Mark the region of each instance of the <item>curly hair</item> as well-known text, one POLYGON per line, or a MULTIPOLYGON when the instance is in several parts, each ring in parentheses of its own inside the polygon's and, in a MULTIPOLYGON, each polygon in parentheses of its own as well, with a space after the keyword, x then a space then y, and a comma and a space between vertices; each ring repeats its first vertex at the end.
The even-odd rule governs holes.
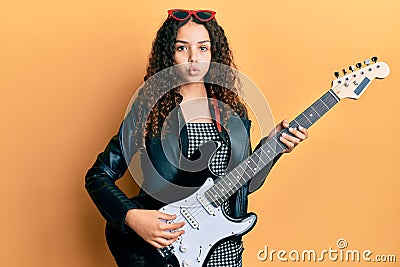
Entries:
MULTIPOLYGON (((145 82, 144 86, 138 94, 142 96, 139 104, 140 108, 139 113, 144 115, 144 110, 152 110, 142 123, 145 129, 144 136, 151 137, 160 136, 163 123, 171 111, 182 101, 182 97, 179 93, 179 87, 176 87, 159 96, 162 89, 171 86, 166 81, 158 80, 147 82, 158 73, 170 67, 174 66, 175 43, 178 30, 189 21, 204 25, 209 34, 211 43, 211 62, 219 63, 222 65, 230 67, 228 73, 217 73, 208 71, 207 74, 212 83, 205 82, 208 97, 215 98, 227 105, 240 117, 247 116, 247 111, 243 102, 239 96, 240 90, 240 83, 233 58, 233 54, 229 46, 227 38, 223 29, 217 22, 215 18, 210 21, 206 22, 201 21, 192 16, 188 20, 182 21, 178 21, 170 17, 166 19, 158 31, 153 42, 146 74, 144 78, 145 82), (155 106, 150 105, 156 101, 155 106)), ((223 109, 224 114, 222 124, 226 123, 228 113, 233 111, 223 109)))

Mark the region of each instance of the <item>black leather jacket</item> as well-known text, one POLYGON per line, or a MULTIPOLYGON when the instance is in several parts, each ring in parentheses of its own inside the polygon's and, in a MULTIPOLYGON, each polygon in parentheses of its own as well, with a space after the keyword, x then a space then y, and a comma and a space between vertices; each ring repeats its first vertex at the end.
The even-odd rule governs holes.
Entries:
MULTIPOLYGON (((131 138, 134 136, 133 130, 137 120, 138 106, 134 104, 122 124, 117 134, 111 139, 103 152, 99 154, 94 164, 88 171, 85 178, 85 187, 97 207, 108 223, 115 228, 123 232, 130 232, 124 222, 128 209, 143 208, 149 209, 152 205, 145 205, 134 198, 129 199, 114 183, 127 171, 131 157, 138 151, 141 155, 143 175, 143 184, 156 191, 162 189, 165 180, 175 183, 180 170, 168 161, 177 161, 178 166, 183 154, 187 156, 188 141, 187 134, 182 115, 178 108, 175 115, 171 116, 177 120, 177 126, 171 128, 163 141, 158 137, 147 140, 145 149, 139 148, 131 138), (162 150, 162 145, 168 145, 168 160, 162 150), (143 167, 149 165, 154 166, 154 168, 143 167), (178 129, 181 129, 179 134, 178 129)), ((225 123, 220 135, 228 145, 231 153, 228 170, 240 163, 251 153, 250 132, 251 121, 246 118, 230 117, 225 123)), ((254 191, 260 187, 268 174, 270 169, 280 156, 277 156, 273 161, 229 198, 229 202, 233 217, 237 218, 246 214, 248 203, 248 194, 254 191)), ((148 195, 145 191, 141 190, 139 195, 148 195)), ((267 138, 263 138, 256 148, 262 144, 267 138)), ((224 121, 222 117, 217 121, 224 121)), ((213 110, 212 104, 209 110, 213 110)))

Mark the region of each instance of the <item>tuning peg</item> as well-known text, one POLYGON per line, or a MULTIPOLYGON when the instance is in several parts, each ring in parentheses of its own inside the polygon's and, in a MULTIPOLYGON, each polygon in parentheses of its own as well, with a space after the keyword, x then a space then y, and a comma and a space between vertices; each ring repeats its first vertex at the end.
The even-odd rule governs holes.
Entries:
POLYGON ((347 70, 345 69, 342 70, 344 75, 348 74, 347 73, 347 70))
POLYGON ((360 69, 362 67, 362 63, 358 62, 356 65, 356 67, 360 69))
POLYGON ((351 65, 350 67, 349 65, 349 70, 353 72, 355 71, 355 66, 351 65))
POLYGON ((339 78, 340 74, 339 72, 334 72, 335 77, 338 78, 339 78))
POLYGON ((368 59, 364 61, 364 65, 365 64, 368 66, 370 64, 370 60, 368 59))
POLYGON ((371 59, 375 64, 377 62, 378 58, 376 57, 372 57, 371 59))

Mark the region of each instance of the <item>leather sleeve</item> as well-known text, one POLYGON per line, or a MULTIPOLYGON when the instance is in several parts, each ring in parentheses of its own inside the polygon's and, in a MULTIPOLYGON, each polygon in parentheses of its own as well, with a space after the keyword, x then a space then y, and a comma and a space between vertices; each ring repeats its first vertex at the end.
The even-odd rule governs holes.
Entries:
MULTIPOLYGON (((275 164, 281 156, 283 154, 279 154, 268 164, 250 180, 249 189, 249 193, 251 193, 255 191, 260 188, 265 181, 270 171, 275 164)), ((255 148, 254 150, 256 150, 261 146, 267 141, 267 137, 264 137, 258 144, 255 148)))
MULTIPOLYGON (((117 134, 111 139, 103 152, 98 155, 96 160, 92 167, 88 171, 85 177, 85 187, 93 201, 107 222, 117 229, 123 232, 131 231, 130 229, 124 222, 127 213, 129 209, 140 208, 140 204, 130 199, 116 186, 115 182, 124 175, 127 169, 127 164, 124 155, 122 145, 122 134, 123 124, 122 124, 117 134)), ((135 151, 130 152, 136 152, 136 148, 135 151)))

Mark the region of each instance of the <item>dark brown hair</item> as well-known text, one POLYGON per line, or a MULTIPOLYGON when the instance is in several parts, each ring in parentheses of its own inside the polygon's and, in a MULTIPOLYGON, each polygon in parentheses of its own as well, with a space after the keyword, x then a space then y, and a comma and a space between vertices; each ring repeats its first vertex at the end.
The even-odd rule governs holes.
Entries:
MULTIPOLYGON (((226 104, 240 117, 247 116, 246 108, 239 96, 240 90, 240 85, 232 52, 229 46, 227 38, 223 29, 217 22, 215 18, 211 21, 205 22, 200 21, 193 17, 185 21, 178 21, 172 18, 167 18, 159 29, 153 42, 146 75, 144 78, 145 82, 144 86, 139 94, 140 98, 139 113, 144 114, 143 109, 151 110, 150 114, 145 121, 142 121, 145 131, 145 136, 149 137, 160 136, 162 125, 169 114, 181 101, 182 97, 179 93, 179 88, 175 88, 162 95, 153 107, 148 105, 158 99, 162 87, 158 84, 146 82, 157 73, 174 65, 175 42, 178 30, 190 20, 198 24, 203 24, 209 33, 211 44, 211 61, 232 68, 227 68, 229 73, 225 73, 219 77, 213 77, 207 80, 218 81, 217 83, 205 83, 208 97, 214 98, 226 104)), ((228 118, 228 114, 224 114, 223 118, 228 118)), ((214 75, 209 72, 207 75, 214 75)))

